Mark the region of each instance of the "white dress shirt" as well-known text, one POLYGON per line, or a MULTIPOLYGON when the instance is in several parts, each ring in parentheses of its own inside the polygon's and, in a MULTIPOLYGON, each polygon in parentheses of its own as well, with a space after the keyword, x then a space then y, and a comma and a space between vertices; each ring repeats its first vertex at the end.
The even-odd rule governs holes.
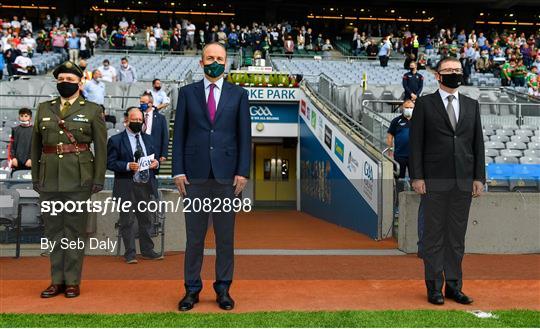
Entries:
POLYGON ((452 102, 453 108, 455 113, 456 123, 459 121, 460 108, 459 105, 459 94, 457 90, 455 93, 451 94, 441 89, 438 89, 439 93, 442 99, 445 109, 447 108, 448 104, 448 96, 453 94, 454 98, 452 102))
MULTIPOLYGON (((216 105, 216 113, 217 111, 217 107, 219 103, 220 98, 224 80, 223 77, 213 83, 217 86, 215 87, 214 88, 214 97, 216 105)), ((208 103, 209 94, 210 90, 210 84, 212 84, 205 76, 204 79, 204 85, 206 102, 208 103)))
MULTIPOLYGON (((139 135, 139 141, 141 145, 143 151, 143 155, 141 156, 146 156, 146 148, 142 137, 140 133, 136 134, 132 132, 129 128, 126 128, 126 133, 127 133, 133 155, 135 154, 137 142, 136 141, 136 135, 139 135)), ((126 166, 126 168, 129 172, 129 161, 126 166)))

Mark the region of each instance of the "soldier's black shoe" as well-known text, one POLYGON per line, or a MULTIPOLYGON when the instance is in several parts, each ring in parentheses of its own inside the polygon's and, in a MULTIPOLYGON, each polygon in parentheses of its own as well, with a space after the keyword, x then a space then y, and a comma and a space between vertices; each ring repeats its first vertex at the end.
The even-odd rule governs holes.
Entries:
POLYGON ((66 298, 74 298, 79 296, 80 294, 80 290, 79 285, 66 285, 66 288, 64 293, 66 298))
POLYGON ((188 291, 179 303, 178 306, 179 311, 187 311, 191 310, 194 306, 195 304, 199 302, 199 293, 189 292, 188 291))
POLYGON ((226 310, 231 310, 234 308, 235 304, 234 300, 231 297, 228 292, 224 292, 226 293, 219 294, 217 297, 216 301, 221 309, 226 310))
POLYGON ((41 292, 41 298, 47 298, 54 297, 64 292, 66 288, 67 287, 63 284, 51 284, 48 288, 41 292))

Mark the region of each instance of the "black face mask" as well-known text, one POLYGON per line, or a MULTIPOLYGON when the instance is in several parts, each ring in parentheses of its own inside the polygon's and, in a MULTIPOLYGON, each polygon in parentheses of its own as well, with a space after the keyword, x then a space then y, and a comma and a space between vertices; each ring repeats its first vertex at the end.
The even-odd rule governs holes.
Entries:
POLYGON ((78 66, 84 71, 86 68, 86 66, 78 66))
POLYGON ((79 88, 79 87, 78 83, 62 82, 61 83, 57 83, 57 89, 62 98, 68 98, 72 96, 76 93, 79 88))
POLYGON ((142 122, 129 122, 129 124, 128 126, 131 131, 136 134, 141 132, 143 124, 142 122))
POLYGON ((463 80, 463 74, 453 73, 451 74, 440 74, 441 79, 441 83, 445 86, 453 89, 457 88, 462 84, 463 80))
POLYGON ((161 89, 161 86, 157 87, 154 87, 155 90, 158 91, 161 89))

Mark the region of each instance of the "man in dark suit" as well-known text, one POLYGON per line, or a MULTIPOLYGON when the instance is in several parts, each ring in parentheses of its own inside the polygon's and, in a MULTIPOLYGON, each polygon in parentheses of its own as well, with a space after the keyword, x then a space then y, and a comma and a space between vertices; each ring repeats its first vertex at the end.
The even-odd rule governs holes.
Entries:
POLYGON ((151 93, 145 92, 140 99, 140 108, 143 112, 144 116, 144 122, 142 132, 151 136, 153 147, 156 152, 155 157, 160 163, 166 160, 168 155, 169 131, 167 120, 164 115, 155 110, 153 103, 153 97, 151 93))
POLYGON ((122 202, 130 201, 132 205, 128 212, 121 212, 119 221, 121 234, 126 249, 124 255, 127 264, 137 264, 135 241, 136 232, 134 228, 134 220, 132 213, 136 216, 138 223, 138 235, 141 253, 144 259, 163 259, 163 256, 153 250, 154 246, 151 236, 152 223, 148 212, 140 212, 136 204, 141 201, 150 201, 152 195, 157 198, 157 182, 155 176, 155 172, 160 163, 155 159, 151 161, 150 170, 139 171, 138 159, 144 156, 156 155, 151 136, 142 133, 143 121, 143 113, 139 108, 131 107, 126 112, 125 124, 127 128, 122 132, 109 138, 107 149, 107 168, 115 172, 115 177, 113 189, 113 197, 122 202))
POLYGON ((471 304, 473 300, 462 292, 462 261, 465 247, 464 243, 470 206, 472 197, 477 197, 481 195, 485 181, 485 165, 483 136, 478 102, 458 92, 458 88, 461 84, 463 71, 460 62, 455 58, 444 58, 438 63, 436 77, 439 82, 439 90, 435 93, 418 98, 416 102, 410 130, 410 173, 414 190, 421 195, 425 221, 422 241, 428 302, 439 305, 444 303, 442 288, 445 281, 445 296, 462 304, 471 304))
MULTIPOLYGON (((223 77, 226 60, 226 50, 220 43, 209 43, 204 48, 200 64, 204 70, 204 80, 180 88, 174 127, 172 171, 175 183, 181 193, 189 199, 203 202, 205 198, 221 198, 222 204, 239 196, 246 184, 250 170, 251 148, 251 122, 247 90, 226 82, 223 77)), ((234 302, 229 293, 229 288, 232 282, 234 257, 234 233, 235 213, 218 207, 212 215, 216 242, 216 280, 213 287, 217 295, 217 302, 222 309, 229 310, 234 309, 234 302)), ((204 242, 208 224, 209 212, 192 212, 185 212, 187 241, 184 266, 186 294, 179 304, 179 309, 183 311, 190 310, 198 300, 199 292, 203 289, 200 274, 203 258, 204 242)), ((212 202, 212 208, 218 204, 212 202)))

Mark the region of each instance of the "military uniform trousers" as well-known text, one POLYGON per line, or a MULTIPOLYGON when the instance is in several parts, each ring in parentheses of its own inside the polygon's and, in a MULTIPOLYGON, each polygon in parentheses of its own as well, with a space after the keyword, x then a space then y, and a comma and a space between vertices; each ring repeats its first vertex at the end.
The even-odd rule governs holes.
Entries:
MULTIPOLYGON (((71 212, 63 211, 51 216, 51 212, 45 212, 42 214, 45 227, 45 236, 50 242, 55 242, 55 245, 50 254, 52 284, 80 285, 84 253, 84 248, 78 248, 79 243, 75 243, 75 248, 69 248, 67 243, 83 241, 86 246, 86 229, 88 217, 88 212, 71 212)), ((40 192, 40 202, 47 201, 58 201, 63 203, 70 202, 85 201, 91 197, 91 191, 84 191, 80 192, 40 192)), ((83 205, 82 209, 85 210, 83 205)))

